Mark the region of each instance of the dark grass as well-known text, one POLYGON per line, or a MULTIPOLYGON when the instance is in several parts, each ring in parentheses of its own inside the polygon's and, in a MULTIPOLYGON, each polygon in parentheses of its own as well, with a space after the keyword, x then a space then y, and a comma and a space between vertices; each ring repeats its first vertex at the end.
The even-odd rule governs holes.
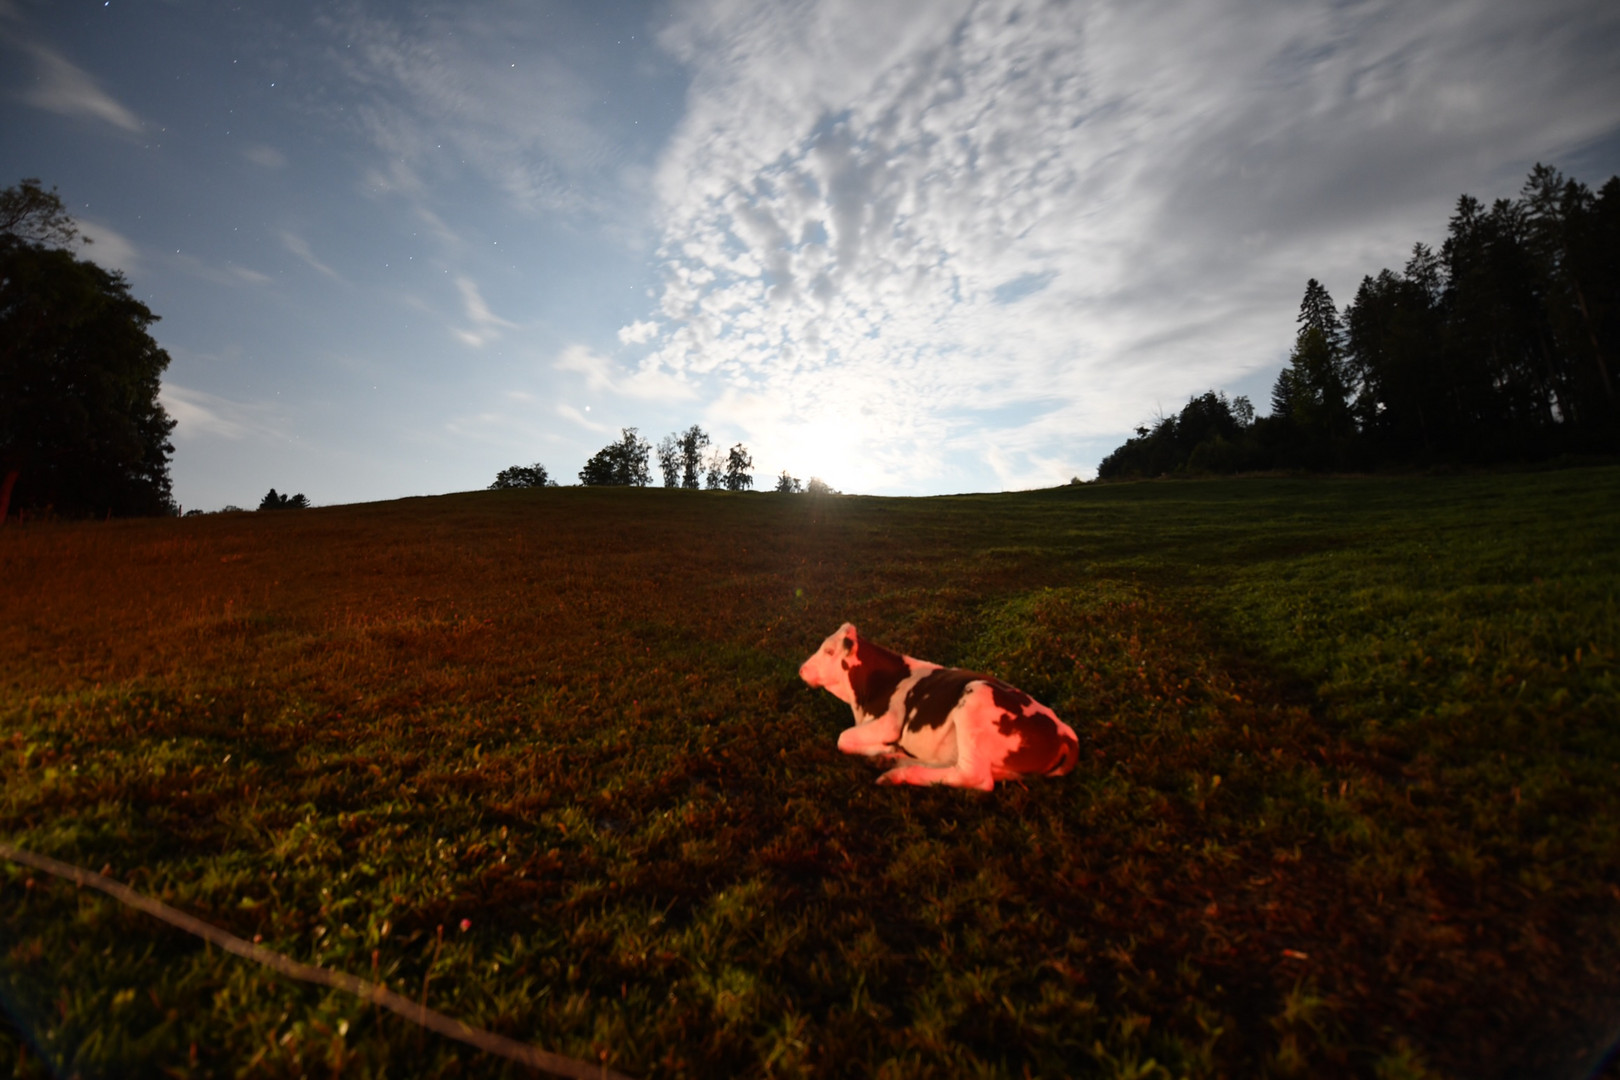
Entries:
MULTIPOLYGON (((1506 475, 1158 483, 914 500, 588 490, 487 493, 290 513, 13 528, 1 531, 0 835, 123 881, 299 959, 382 979, 448 1013, 548 1048, 643 1076, 1585 1076, 1620 1023, 1620 552, 1620 469, 1506 475), (1068 778, 977 792, 875 788, 870 769, 833 748, 849 710, 796 681, 796 664, 844 619, 905 652, 998 673, 1050 704, 1082 734, 1084 761, 1068 778)), ((94 895, 11 866, 0 870, 0 1058, 16 1054, 15 1076, 483 1076, 508 1069, 341 995, 286 982, 94 895)))

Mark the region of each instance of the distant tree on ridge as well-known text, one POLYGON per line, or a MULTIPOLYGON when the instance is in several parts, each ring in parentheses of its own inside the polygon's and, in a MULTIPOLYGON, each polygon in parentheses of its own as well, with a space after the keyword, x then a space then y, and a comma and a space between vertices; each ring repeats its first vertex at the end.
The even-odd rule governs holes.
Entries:
POLYGON ((550 478, 544 465, 538 462, 528 466, 515 465, 501 470, 493 483, 489 486, 489 490, 501 490, 523 488, 540 488, 557 485, 550 478))
POLYGON ((296 509, 308 508, 310 504, 306 497, 301 493, 290 496, 279 493, 272 487, 267 494, 261 501, 257 509, 262 511, 271 510, 296 509))
POLYGON ((590 459, 579 473, 580 483, 590 486, 647 486, 651 480, 649 462, 650 444, 638 437, 637 428, 624 428, 620 440, 605 447, 590 459))
POLYGON ((731 448, 727 456, 723 481, 726 489, 735 492, 751 489, 753 485, 753 478, 751 473, 753 462, 744 445, 739 443, 731 448))

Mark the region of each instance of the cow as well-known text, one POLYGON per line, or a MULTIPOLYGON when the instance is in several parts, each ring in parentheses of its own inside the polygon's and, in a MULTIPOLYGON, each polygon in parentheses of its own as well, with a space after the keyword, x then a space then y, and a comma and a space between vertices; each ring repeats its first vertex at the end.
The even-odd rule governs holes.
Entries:
POLYGON ((811 688, 823 688, 851 706, 856 724, 840 733, 837 747, 845 753, 867 756, 888 767, 877 779, 880 784, 946 784, 990 791, 996 781, 1068 774, 1078 760, 1078 740, 1073 730, 1044 705, 1006 683, 986 675, 906 657, 861 638, 854 624, 844 623, 800 666, 799 675, 811 688))

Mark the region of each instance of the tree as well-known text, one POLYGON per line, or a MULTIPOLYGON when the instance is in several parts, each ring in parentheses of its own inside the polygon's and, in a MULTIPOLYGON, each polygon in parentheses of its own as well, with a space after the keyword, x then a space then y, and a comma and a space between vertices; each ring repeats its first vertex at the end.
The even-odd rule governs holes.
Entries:
POLYGON ((277 493, 272 487, 257 508, 261 511, 269 510, 298 509, 308 508, 310 504, 305 496, 301 493, 291 496, 277 493))
POLYGON ((29 178, 21 180, 18 186, 0 191, 0 235, 11 242, 54 248, 70 248, 76 243, 90 244, 92 240, 79 234, 76 224, 68 213, 54 186, 49 192, 43 191, 39 179, 29 178))
POLYGON ((829 485, 819 477, 812 477, 809 481, 806 487, 806 493, 812 495, 836 495, 840 493, 829 485))
POLYGON ((724 485, 727 490, 735 492, 751 489, 754 485, 751 473, 753 462, 744 445, 739 443, 733 446, 728 453, 724 476, 724 485))
POLYGON ((1297 320, 1301 330, 1313 328, 1320 333, 1330 348, 1336 352, 1341 348, 1342 326, 1338 312, 1328 291, 1317 279, 1311 278, 1307 283, 1297 320))
POLYGON ((502 470, 498 473, 494 482, 490 485, 489 490, 499 490, 523 488, 541 488, 555 485, 543 464, 537 462, 529 466, 521 466, 515 465, 502 470))
POLYGON ((682 474, 681 487, 690 490, 697 490, 700 485, 700 475, 702 471, 702 452, 710 443, 710 437, 699 426, 694 424, 678 436, 682 474))
POLYGON ((680 437, 677 433, 672 433, 660 441, 656 449, 656 455, 666 488, 677 488, 681 486, 682 472, 682 461, 680 437))
POLYGON ((1297 321, 1300 326, 1288 366, 1280 373, 1272 393, 1272 414, 1278 422, 1266 426, 1281 464, 1320 468, 1343 462, 1354 427, 1350 410, 1341 321, 1326 288, 1313 278, 1308 281, 1297 321))
POLYGON ((1136 429, 1138 434, 1103 460, 1098 469, 1098 478, 1104 480, 1186 473, 1230 473, 1255 466, 1257 453, 1253 407, 1245 396, 1230 401, 1223 392, 1210 391, 1191 398, 1178 415, 1160 418, 1151 429, 1145 426, 1136 429))
POLYGON ((709 456, 706 463, 704 487, 708 490, 723 490, 725 486, 725 477, 726 459, 716 447, 709 456))
POLYGON ((66 516, 164 514, 173 512, 168 460, 174 449, 168 438, 175 424, 159 403, 160 378, 170 359, 146 331, 159 318, 132 296, 124 277, 41 242, 70 243, 77 233, 55 193, 42 192, 34 180, 0 193, 0 400, 0 522, 14 503, 25 509, 49 507, 66 516))
POLYGON ((1437 258, 1425 245, 1417 244, 1402 276, 1386 270, 1364 280, 1346 314, 1346 366, 1357 389, 1353 410, 1359 430, 1375 460, 1407 461, 1434 454, 1447 440, 1452 418, 1447 402, 1447 381, 1442 363, 1442 314, 1439 305, 1443 291, 1442 272, 1437 258))
POLYGON ((1605 234, 1601 197, 1594 199, 1589 189, 1548 166, 1537 163, 1522 189, 1521 201, 1525 209, 1525 242, 1545 286, 1543 296, 1549 322, 1560 343, 1562 403, 1573 419, 1591 424, 1610 422, 1615 415, 1616 389, 1610 367, 1612 356, 1602 340, 1602 319, 1615 300, 1614 242, 1620 237, 1605 234))
POLYGON ((647 486, 650 481, 649 455, 651 448, 649 443, 639 438, 636 428, 624 428, 620 440, 605 447, 590 459, 579 473, 581 483, 590 486, 647 486))
MULTIPOLYGON (((1272 391, 1272 416, 1252 420, 1232 408, 1260 466, 1327 468, 1352 464, 1537 458, 1560 452, 1620 452, 1620 376, 1613 370, 1620 348, 1620 179, 1612 176, 1596 194, 1544 164, 1535 166, 1517 200, 1499 199, 1489 207, 1466 193, 1458 199, 1439 252, 1416 244, 1402 274, 1386 269, 1364 278, 1353 303, 1340 314, 1320 281, 1309 280, 1299 311, 1294 348, 1272 391)), ((1197 435, 1202 421, 1185 410, 1128 440, 1099 465, 1099 478, 1174 472, 1191 442, 1205 449, 1184 459, 1189 472, 1227 459, 1223 449, 1197 435)))
POLYGON ((774 490, 778 493, 801 493, 803 489, 801 482, 798 478, 793 477, 784 469, 780 475, 774 490))

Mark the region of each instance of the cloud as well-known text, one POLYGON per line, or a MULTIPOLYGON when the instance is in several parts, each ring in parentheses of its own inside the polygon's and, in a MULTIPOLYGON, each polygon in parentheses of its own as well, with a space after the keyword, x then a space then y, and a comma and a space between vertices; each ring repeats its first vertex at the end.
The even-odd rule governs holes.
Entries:
POLYGON ((338 272, 315 256, 308 242, 300 236, 287 230, 280 230, 280 237, 286 249, 305 263, 325 276, 338 281, 345 281, 338 272))
POLYGON ((342 44, 331 52, 341 74, 360 102, 348 113, 383 162, 367 176, 370 188, 422 198, 446 177, 471 171, 503 193, 514 206, 529 212, 603 213, 633 153, 619 128, 592 115, 602 104, 601 74, 578 51, 580 26, 565 37, 552 31, 563 16, 528 4, 486 3, 470 9, 466 4, 420 0, 404 15, 394 6, 357 2, 335 7, 317 20, 332 41, 342 44))
POLYGON ((560 403, 555 406, 556 414, 592 431, 602 433, 612 433, 613 429, 609 426, 590 419, 576 407, 560 403))
POLYGON ((653 339, 658 333, 658 324, 649 320, 640 320, 621 328, 617 335, 620 342, 628 345, 643 344, 653 339))
POLYGON ((239 282, 254 285, 265 285, 270 283, 274 280, 267 274, 231 263, 227 268, 227 272, 239 282))
POLYGON ((35 86, 25 96, 25 100, 36 107, 63 115, 88 117, 106 122, 126 132, 139 133, 143 126, 136 114, 100 88, 93 77, 50 48, 34 43, 29 48, 36 58, 38 72, 35 86))
POLYGON ((1403 260, 1412 241, 1433 238, 1458 193, 1517 182, 1528 165, 1614 131, 1620 16, 1574 0, 1542 5, 1286 3, 1228 0, 1193 5, 901 2, 865 6, 843 0, 782 6, 711 0, 682 7, 659 40, 693 72, 687 114, 659 163, 656 185, 664 282, 655 311, 621 331, 621 342, 653 346, 640 373, 673 376, 734 408, 751 440, 808 448, 830 439, 855 449, 891 490, 934 489, 969 467, 1014 486, 1084 472, 1078 446, 1131 428, 1153 411, 1280 361, 1306 277, 1323 278, 1344 302, 1361 275, 1403 260))
POLYGON ((556 370, 582 375, 589 389, 629 398, 658 401, 685 400, 694 396, 694 388, 683 379, 652 367, 644 366, 626 373, 619 372, 611 359, 594 352, 584 345, 567 346, 552 365, 556 370))
POLYGON ((288 439, 284 421, 274 405, 255 403, 245 403, 164 381, 160 388, 159 399, 164 408, 177 423, 174 436, 183 442, 212 437, 236 441, 250 438, 262 438, 280 441, 288 439))
POLYGON ((243 148, 241 152, 244 158, 256 165, 269 169, 283 169, 287 163, 287 158, 282 152, 271 146, 260 143, 253 143, 243 148))
POLYGON ((134 275, 141 267, 141 256, 135 245, 120 233, 101 223, 80 219, 75 222, 81 234, 91 240, 91 246, 83 255, 102 266, 134 275))
POLYGON ((458 339, 473 347, 480 347, 499 337, 501 329, 516 329, 516 324, 494 315, 483 299, 475 283, 470 278, 460 277, 457 281, 457 287, 461 294, 466 316, 473 324, 471 329, 456 329, 452 331, 458 339))
POLYGON ((274 279, 264 273, 232 263, 216 265, 190 254, 177 252, 173 255, 165 255, 162 261, 179 268, 192 276, 215 284, 235 287, 244 285, 259 286, 270 284, 274 279))

